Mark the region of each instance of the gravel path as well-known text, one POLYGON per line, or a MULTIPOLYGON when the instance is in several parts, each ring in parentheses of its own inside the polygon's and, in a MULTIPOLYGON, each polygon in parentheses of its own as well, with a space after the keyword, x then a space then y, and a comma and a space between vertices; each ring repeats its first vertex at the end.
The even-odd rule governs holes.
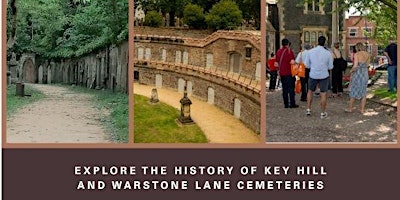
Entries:
POLYGON ((101 123, 101 118, 107 113, 100 113, 91 103, 91 96, 88 94, 73 92, 64 87, 52 85, 29 84, 29 86, 37 89, 43 92, 46 96, 42 99, 19 110, 11 118, 7 119, 7 129, 6 133, 8 143, 110 143, 109 137, 101 123))
MULTIPOLYGON (((197 99, 191 96, 190 98, 192 102, 191 109, 191 116, 195 123, 199 126, 206 136, 210 143, 260 143, 259 136, 257 135, 236 118, 232 115, 227 113, 208 103, 197 99)), ((170 105, 180 110, 180 105, 179 101, 183 95, 173 90, 161 88, 157 88, 158 96, 161 101, 170 105)), ((135 83, 134 86, 134 93, 149 97, 151 96, 151 89, 154 87, 135 83)))
MULTIPOLYGON (((312 107, 312 116, 305 116, 306 102, 300 102, 300 95, 296 94, 296 103, 300 105, 300 108, 288 109, 284 109, 281 90, 273 92, 267 92, 266 107, 267 111, 266 124, 267 134, 266 138, 267 142, 397 142, 397 108, 370 101, 367 101, 366 109, 366 113, 362 114, 358 112, 349 113, 345 113, 343 109, 347 108, 349 98, 347 94, 339 98, 328 98, 327 111, 329 115, 327 119, 320 119, 320 113, 319 98, 315 98, 312 107)), ((378 80, 377 84, 384 84, 386 76, 382 76, 381 80, 378 80)), ((357 112, 359 105, 359 101, 356 101, 355 106, 357 112)), ((395 105, 398 103, 391 103, 395 105)))

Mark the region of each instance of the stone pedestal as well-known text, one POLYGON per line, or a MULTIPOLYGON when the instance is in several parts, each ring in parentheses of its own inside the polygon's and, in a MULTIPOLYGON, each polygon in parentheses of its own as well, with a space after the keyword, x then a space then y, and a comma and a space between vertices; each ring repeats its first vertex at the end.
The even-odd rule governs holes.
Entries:
POLYGON ((158 103, 159 102, 157 89, 155 88, 153 88, 151 92, 151 95, 150 102, 154 104, 154 103, 158 103))

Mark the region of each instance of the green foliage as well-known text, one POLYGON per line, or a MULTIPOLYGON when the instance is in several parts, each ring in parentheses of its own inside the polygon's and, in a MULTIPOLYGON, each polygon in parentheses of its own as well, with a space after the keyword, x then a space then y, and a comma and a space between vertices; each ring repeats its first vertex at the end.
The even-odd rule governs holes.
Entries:
POLYGON ((134 107, 134 137, 135 143, 206 143, 207 141, 205 136, 197 125, 182 126, 178 126, 175 121, 179 116, 179 111, 176 109, 164 103, 159 103, 154 105, 150 104, 148 98, 140 95, 134 95, 135 102, 134 107))
POLYGON ((158 12, 154 11, 150 11, 146 14, 144 23, 146 26, 157 27, 161 26, 162 22, 162 18, 160 14, 158 12))
POLYGON ((388 90, 385 86, 385 88, 380 88, 373 91, 373 94, 378 97, 383 99, 384 98, 388 98, 392 100, 396 100, 397 98, 397 93, 395 92, 388 92, 388 90))
POLYGON ((215 29, 229 29, 229 30, 233 29, 237 27, 241 24, 242 20, 242 13, 237 4, 234 2, 230 0, 222 0, 214 5, 210 11, 206 16, 206 21, 209 27, 215 29))
POLYGON ((203 8, 200 7, 200 6, 193 4, 189 4, 185 6, 184 13, 184 23, 188 25, 191 28, 199 29, 204 28, 205 22, 205 17, 203 8))
POLYGON ((7 105, 7 117, 9 117, 13 115, 17 110, 29 105, 30 104, 39 100, 46 96, 41 92, 25 84, 24 93, 27 94, 32 95, 30 96, 22 97, 16 96, 16 85, 13 84, 8 86, 6 91, 7 95, 6 97, 7 105))
MULTIPOLYGON (((96 1, 80 0, 81 1, 59 0, 26 0, 17 2, 18 11, 16 33, 16 42, 12 51, 19 53, 30 51, 49 58, 62 58, 77 57, 108 45, 118 43, 128 38, 128 1, 124 0, 96 1)), ((9 19, 7 26, 11 26, 9 19)))

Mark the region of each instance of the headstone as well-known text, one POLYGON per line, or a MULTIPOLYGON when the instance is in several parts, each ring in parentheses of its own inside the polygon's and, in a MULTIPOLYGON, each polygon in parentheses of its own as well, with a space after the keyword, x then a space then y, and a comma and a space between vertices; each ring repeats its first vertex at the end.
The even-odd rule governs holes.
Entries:
POLYGON ((52 83, 52 71, 50 66, 48 67, 47 78, 47 83, 50 84, 52 83))
POLYGON ((259 81, 261 78, 261 64, 259 61, 256 65, 255 79, 259 81))
POLYGON ((215 91, 212 87, 208 87, 208 91, 207 102, 209 104, 214 104, 215 92, 215 91))
POLYGON ((184 79, 180 78, 178 80, 178 93, 184 94, 182 93, 184 93, 184 89, 186 82, 184 79))
POLYGON ((138 60, 143 60, 144 56, 144 49, 141 47, 139 47, 138 50, 138 60))
POLYGON ((162 88, 162 75, 158 74, 156 74, 156 88, 162 88))
POLYGON ((240 118, 241 110, 241 101, 237 98, 235 98, 234 101, 234 115, 236 118, 240 118))
POLYGON ((158 93, 156 88, 153 88, 151 92, 151 96, 150 101, 152 103, 158 103, 159 102, 158 93))
POLYGON ((188 64, 188 53, 189 52, 185 51, 183 53, 183 62, 184 64, 188 64))
POLYGON ((177 50, 179 51, 176 51, 175 58, 175 63, 181 63, 182 54, 181 51, 177 50))
POLYGON ((209 53, 206 55, 206 68, 211 68, 213 65, 213 54, 209 53))
POLYGON ((164 61, 165 63, 167 56, 167 50, 166 49, 162 49, 161 56, 161 61, 164 61))
POLYGON ((39 78, 38 83, 41 84, 43 83, 43 67, 41 64, 38 69, 38 80, 39 78))
POLYGON ((145 53, 145 60, 151 60, 151 49, 150 48, 146 48, 145 53))
POLYGON ((187 81, 187 86, 186 84, 188 96, 191 96, 193 92, 193 83, 191 81, 187 81))

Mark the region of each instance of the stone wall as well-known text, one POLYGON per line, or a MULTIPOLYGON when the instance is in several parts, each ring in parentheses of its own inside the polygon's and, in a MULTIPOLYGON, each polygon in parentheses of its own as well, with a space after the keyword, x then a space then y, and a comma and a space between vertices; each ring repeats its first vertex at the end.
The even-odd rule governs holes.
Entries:
POLYGON ((144 35, 136 34, 134 38, 135 44, 134 48, 135 60, 155 60, 176 63, 182 63, 196 66, 209 67, 237 73, 252 79, 260 79, 261 68, 256 68, 261 62, 261 37, 259 32, 243 31, 218 31, 204 38, 194 38, 157 35, 144 35), (207 65, 207 56, 212 57, 212 62, 207 65))
MULTIPOLYGON (((73 84, 93 89, 111 89, 126 92, 128 91, 128 41, 117 46, 113 45, 79 58, 75 58, 56 60, 50 60, 43 58, 37 58, 35 62, 35 70, 37 78, 34 82, 48 84, 54 83, 73 84)), ((19 73, 24 73, 24 64, 20 61, 19 73)), ((25 75, 22 74, 18 77, 25 82, 25 75)), ((21 56, 25 60, 26 56, 21 56)))

